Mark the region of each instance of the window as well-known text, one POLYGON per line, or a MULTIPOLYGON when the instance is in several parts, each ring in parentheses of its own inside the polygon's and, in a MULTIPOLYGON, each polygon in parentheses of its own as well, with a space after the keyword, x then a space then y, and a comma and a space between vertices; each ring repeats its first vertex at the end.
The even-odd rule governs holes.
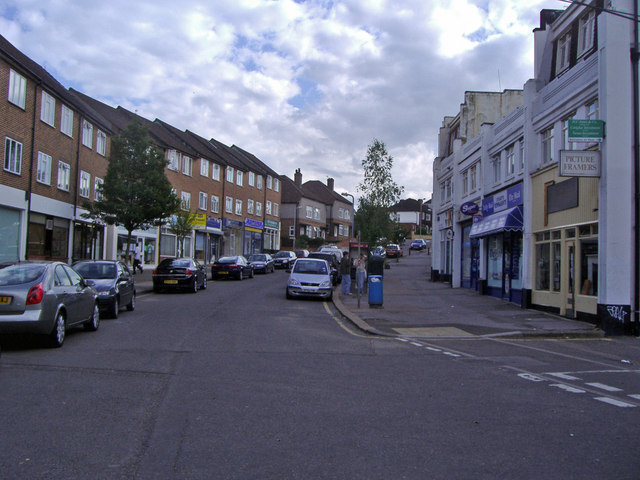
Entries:
POLYGON ((225 211, 228 213, 232 213, 233 211, 233 201, 232 197, 227 196, 225 199, 225 211))
POLYGON ((51 174, 52 157, 48 155, 38 151, 37 176, 37 181, 50 186, 51 174))
POLYGON ((267 188, 269 189, 273 189, 273 179, 269 174, 267 177, 267 188))
POLYGON ((289 226, 289 236, 290 238, 294 238, 295 236, 295 230, 294 226, 289 226))
POLYGON ((522 171, 524 171, 525 165, 525 156, 524 139, 519 140, 519 149, 520 169, 522 171))
POLYGON ((469 168, 462 173, 462 193, 463 195, 467 195, 469 191, 469 168))
POLYGON ((314 208, 314 219, 316 220, 320 220, 320 209, 318 208, 314 208))
POLYGON ((442 202, 445 202, 446 200, 446 182, 441 182, 440 187, 440 197, 442 202))
POLYGON ((568 68, 570 64, 571 37, 571 33, 567 33, 558 39, 557 46, 556 73, 560 73, 568 68))
POLYGON ((200 161, 200 172, 201 176, 209 177, 209 168, 210 164, 208 160, 201 158, 200 161))
POLYGON ((262 217, 262 203, 260 202, 256 202, 256 216, 262 217))
POLYGON ((262 190, 263 188, 263 177, 260 175, 258 175, 257 178, 257 185, 256 185, 258 189, 262 190))
POLYGON ((70 179, 70 165, 66 163, 60 161, 58 164, 58 170, 57 187, 62 190, 69 191, 70 179))
POLYGON ((96 145, 96 149, 97 153, 103 156, 107 155, 106 154, 106 134, 98 129, 97 134, 96 145))
POLYGON ((587 119, 591 120, 598 119, 598 101, 596 100, 586 105, 586 115, 587 119))
POLYGON ((248 185, 254 187, 255 185, 255 173, 253 172, 249 172, 248 177, 248 185))
POLYGON ((8 100, 12 103, 24 109, 26 105, 26 78, 20 75, 13 70, 10 70, 8 100))
POLYGON ((493 172, 493 177, 494 183, 497 183, 501 181, 501 172, 502 166, 500 154, 496 156, 491 160, 493 172))
POLYGON ((511 176, 515 174, 515 149, 513 144, 506 149, 506 160, 507 176, 511 176))
POLYGON ((266 202, 265 214, 267 215, 271 215, 272 213, 272 202, 268 200, 266 202))
POLYGON ((542 163, 545 164, 549 163, 553 161, 554 153, 554 144, 553 127, 551 127, 541 133, 542 139, 542 163))
POLYGON ((226 178, 227 182, 232 183, 233 183, 234 179, 234 171, 233 167, 227 167, 226 172, 226 178))
POLYGON ((578 39, 578 57, 589 51, 593 48, 594 44, 595 18, 595 10, 589 9, 588 13, 581 18, 579 22, 578 39))
POLYGON ((235 214, 239 216, 243 215, 242 214, 242 200, 236 199, 235 202, 235 214))
POLYGON ((339 236, 343 236, 344 232, 344 228, 342 224, 340 224, 338 230, 338 234, 339 236))
POLYGON ((344 218, 345 220, 349 220, 350 218, 350 210, 348 209, 347 208, 344 212, 344 218))
POLYGON ((250 199, 248 199, 247 202, 247 213, 250 214, 254 214, 254 208, 255 204, 254 200, 250 199))
POLYGON ((470 180, 470 191, 472 192, 476 190, 477 188, 478 182, 477 177, 478 165, 476 162, 470 169, 469 182, 470 180))
POLYGON ((306 209, 306 218, 312 218, 313 216, 313 208, 309 206, 307 206, 306 209))
POLYGON ((279 205, 278 203, 274 203, 273 206, 273 215, 277 217, 279 216, 279 205))
POLYGON ((103 187, 103 179, 98 177, 95 177, 94 182, 94 200, 97 201, 101 201, 103 198, 102 185, 103 187))
POLYGON ((208 197, 207 193, 203 192, 199 192, 199 209, 206 210, 207 210, 207 203, 208 197))
POLYGON ((183 192, 185 191, 181 192, 181 203, 182 209, 187 211, 190 210, 191 204, 190 205, 191 196, 190 192, 183 192))
POLYGON ((453 195, 453 183, 451 179, 448 179, 446 183, 446 190, 447 200, 449 201, 452 199, 453 195))
POLYGON ((73 137, 73 110, 62 104, 61 115, 61 121, 60 128, 61 132, 70 137, 73 137))
POLYGON ((41 120, 49 125, 53 127, 55 120, 55 98, 48 94, 47 92, 43 91, 41 101, 41 120))
POLYGON ((211 195, 210 199, 211 207, 211 211, 214 213, 219 213, 219 197, 215 195, 211 195))
POLYGON ((22 144, 6 136, 5 147, 4 166, 4 170, 19 175, 21 174, 21 166, 22 144))
POLYGON ((569 121, 575 117, 572 115, 562 121, 562 138, 563 148, 566 150, 574 150, 574 143, 569 141, 569 121))
POLYGON ((93 134, 93 125, 85 120, 83 120, 83 121, 82 144, 88 148, 92 148, 93 134))
POLYGON ((183 159, 183 163, 182 172, 183 174, 188 176, 192 176, 192 160, 189 156, 184 156, 183 159))
POLYGON ((279 179, 275 178, 274 179, 274 188, 275 192, 279 192, 280 188, 280 183, 279 179))
POLYGON ((168 153, 168 163, 167 167, 171 170, 178 171, 179 169, 179 159, 178 152, 175 150, 169 150, 168 153))
POLYGON ((243 172, 239 170, 237 170, 236 175, 236 184, 239 186, 243 186, 243 172))
POLYGON ((81 170, 80 180, 79 196, 86 198, 89 198, 90 194, 90 181, 91 175, 87 172, 81 170))
POLYGON ((218 181, 220 181, 220 174, 221 168, 219 164, 213 163, 212 166, 212 179, 218 181))

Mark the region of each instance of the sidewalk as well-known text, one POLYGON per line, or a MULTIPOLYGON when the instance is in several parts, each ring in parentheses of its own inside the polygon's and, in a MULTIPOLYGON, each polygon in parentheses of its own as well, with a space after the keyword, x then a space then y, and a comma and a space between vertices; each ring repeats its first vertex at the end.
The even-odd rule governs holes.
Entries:
POLYGON ((447 284, 429 281, 430 258, 424 250, 400 258, 398 263, 395 259, 388 260, 391 269, 385 269, 383 280, 383 307, 369 307, 367 292, 361 295, 359 308, 356 294, 342 296, 339 285, 334 292, 334 304, 340 312, 362 330, 376 335, 429 338, 518 337, 602 337, 604 332, 589 323, 569 319, 537 310, 523 309, 517 305, 464 288, 452 288, 447 284))

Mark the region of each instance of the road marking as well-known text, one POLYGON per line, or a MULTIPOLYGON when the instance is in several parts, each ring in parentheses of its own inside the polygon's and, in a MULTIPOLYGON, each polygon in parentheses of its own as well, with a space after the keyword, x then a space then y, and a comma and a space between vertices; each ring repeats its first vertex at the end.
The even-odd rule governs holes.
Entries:
POLYGON ((521 373, 517 375, 519 376, 519 377, 524 379, 536 382, 546 381, 547 380, 543 378, 529 373, 521 373))
POLYGON ((450 352, 445 351, 445 352, 442 353, 445 355, 446 355, 454 357, 460 357, 461 355, 450 352))
POLYGON ((547 373, 547 375, 550 375, 561 379, 568 380, 581 380, 577 377, 575 377, 567 374, 561 373, 547 373))
POLYGON ((640 394, 629 394, 628 396, 632 398, 640 400, 640 394))
MULTIPOLYGON (((342 329, 353 336, 361 338, 370 338, 370 336, 365 334, 361 334, 354 331, 348 328, 342 320, 331 311, 329 307, 327 302, 323 302, 323 305, 326 311, 342 329)), ((379 339, 384 339, 383 337, 379 339)))
POLYGON ((410 342, 410 344, 415 346, 422 347, 423 347, 423 345, 419 343, 414 342, 410 342))
POLYGON ((437 352, 441 352, 442 350, 437 348, 426 346, 428 347, 424 347, 427 349, 431 351, 437 352))
POLYGON ((594 399, 602 402, 610 404, 616 406, 626 408, 631 408, 636 407, 636 405, 618 400, 608 397, 594 397, 594 399))
POLYGON ((550 386, 554 387, 559 388, 570 393, 585 393, 585 390, 580 389, 563 384, 550 384, 550 386))
POLYGON ((590 383, 586 383, 587 385, 600 389, 611 392, 619 392, 623 390, 616 387, 609 386, 601 383, 596 382, 592 382, 590 383))

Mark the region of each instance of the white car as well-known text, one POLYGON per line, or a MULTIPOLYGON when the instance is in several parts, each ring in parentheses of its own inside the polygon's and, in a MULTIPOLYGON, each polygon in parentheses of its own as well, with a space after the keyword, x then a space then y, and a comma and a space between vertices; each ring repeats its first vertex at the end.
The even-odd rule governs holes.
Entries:
POLYGON ((325 252, 332 253, 336 255, 338 259, 338 261, 341 261, 343 256, 343 252, 337 246, 333 245, 326 245, 326 246, 319 247, 318 252, 325 252))
POLYGON ((333 289, 332 280, 330 274, 331 270, 328 262, 322 259, 308 258, 300 258, 295 261, 288 280, 286 290, 286 298, 289 299, 297 297, 315 297, 327 300, 332 299, 333 289))

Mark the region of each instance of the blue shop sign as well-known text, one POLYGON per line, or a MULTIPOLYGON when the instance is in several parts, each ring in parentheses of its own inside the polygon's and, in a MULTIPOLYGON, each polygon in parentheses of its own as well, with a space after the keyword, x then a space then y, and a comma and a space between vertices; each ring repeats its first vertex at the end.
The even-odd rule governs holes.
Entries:
POLYGON ((223 218, 223 226, 226 228, 238 229, 242 229, 244 225, 243 222, 227 218, 223 218))
POLYGON ((263 222, 248 218, 245 218, 245 226, 261 230, 263 229, 263 222))
POLYGON ((207 216, 206 225, 208 228, 221 229, 222 223, 220 219, 207 216))
POLYGON ((508 189, 486 198, 482 202, 482 212, 484 217, 498 212, 521 205, 523 196, 523 184, 521 183, 508 189))

